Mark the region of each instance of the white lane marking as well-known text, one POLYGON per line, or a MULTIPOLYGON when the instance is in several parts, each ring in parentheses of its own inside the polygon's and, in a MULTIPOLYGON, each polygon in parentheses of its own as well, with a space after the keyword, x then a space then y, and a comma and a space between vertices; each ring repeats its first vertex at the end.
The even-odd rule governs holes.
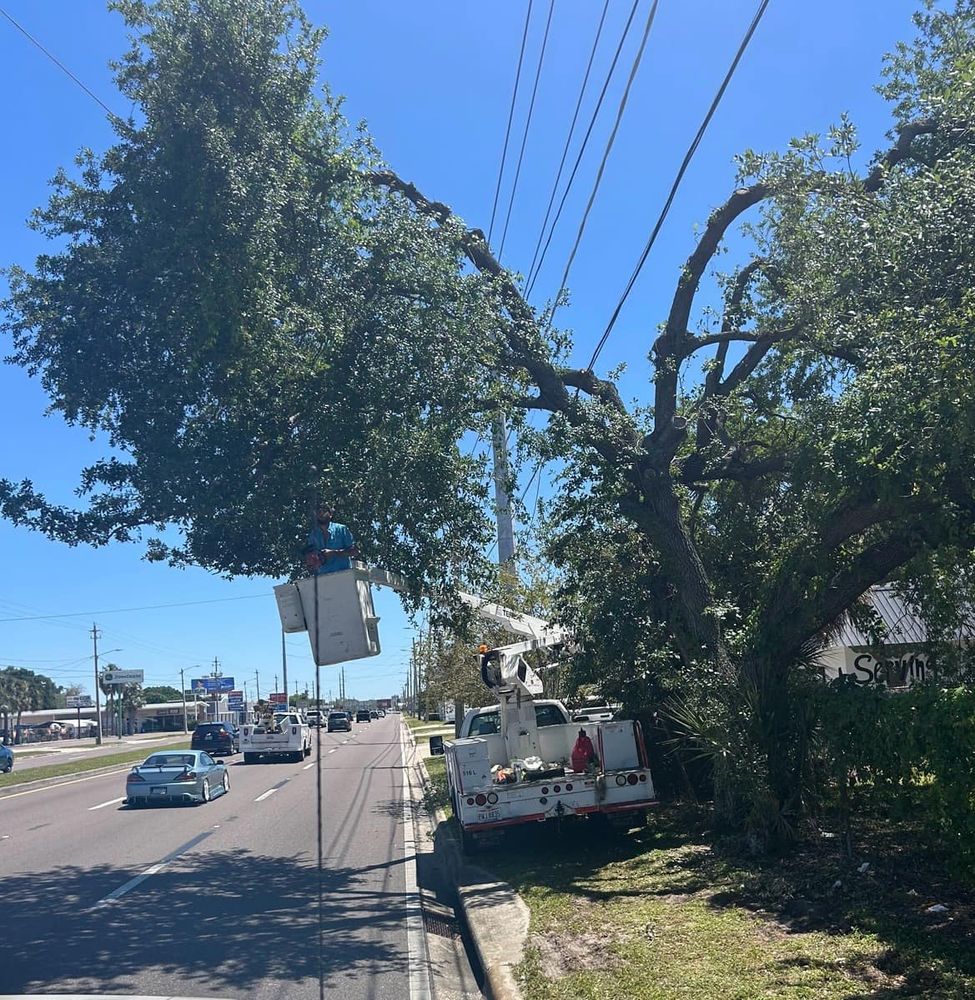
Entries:
POLYGON ((88 808, 88 811, 93 811, 126 801, 124 796, 105 802, 88 808))
POLYGON ((177 848, 159 862, 149 867, 139 875, 133 878, 93 905, 90 909, 95 910, 103 908, 116 901, 150 877, 160 872, 174 860, 190 850, 202 841, 211 836, 211 830, 198 835, 182 846, 177 848))
POLYGON ((404 862, 407 942, 408 960, 408 979, 410 1000, 431 1000, 430 964, 422 918, 421 904, 417 880, 416 861, 417 849, 411 804, 412 798, 409 764, 407 758, 407 748, 401 728, 400 737, 401 755, 403 770, 402 792, 404 853, 404 862))
POLYGON ((331 749, 327 752, 330 754, 333 753, 337 751, 338 747, 331 749))
POLYGON ((301 769, 303 770, 307 770, 311 768, 315 765, 315 762, 312 762, 307 764, 301 769))
POLYGON ((266 791, 253 800, 257 803, 266 799, 275 793, 278 789, 277 787, 273 787, 266 791))

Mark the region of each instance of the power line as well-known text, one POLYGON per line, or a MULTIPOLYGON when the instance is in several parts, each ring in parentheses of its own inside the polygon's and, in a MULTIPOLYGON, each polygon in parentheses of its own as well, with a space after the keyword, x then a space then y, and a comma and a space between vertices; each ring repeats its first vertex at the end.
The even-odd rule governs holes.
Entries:
POLYGON ((16 20, 4 9, 0 6, 0 14, 4 17, 93 100, 104 110, 113 123, 124 123, 123 119, 115 113, 67 67, 21 24, 16 20))
POLYGON ((503 230, 497 257, 500 263, 503 252, 518 184, 531 123, 543 64, 556 0, 550 0, 550 4, 542 41, 530 102, 516 168, 503 230))
POLYGON ((610 0, 605 0, 604 5, 585 72, 577 101, 556 176, 530 266, 527 273, 530 278, 534 270, 562 176, 584 96, 609 6, 610 0))
POLYGON ((526 15, 510 108, 503 149, 489 227, 488 241, 489 245, 493 235, 493 230, 506 160, 513 118, 519 86, 532 10, 533 0, 529 0, 526 15))
POLYGON ((666 201, 634 270, 590 359, 587 369, 591 371, 611 333, 625 303, 649 255, 657 237, 666 219, 685 173, 726 90, 743 55, 771 0, 762 0, 739 46, 735 56, 680 166, 666 201))
POLYGON ((554 233, 580 165, 607 92, 639 4, 639 0, 634 0, 595 107, 560 202, 553 220, 533 277, 526 290, 526 297, 530 295, 542 267, 553 237, 554 233))
POLYGON ((548 326, 552 325, 562 292, 566 289, 570 270, 583 237, 588 218, 597 195, 605 169, 621 123, 632 87, 640 66, 645 48, 651 32, 658 6, 659 0, 653 0, 649 12, 643 35, 632 65, 618 108, 614 124, 606 144, 590 195, 581 220, 575 240, 565 266, 559 288, 556 294, 548 320, 548 326))
POLYGON ((134 607, 92 611, 65 613, 53 615, 40 615, 4 618, 0 619, 0 623, 39 620, 46 620, 81 616, 85 617, 159 609, 214 604, 261 598, 266 598, 267 594, 255 594, 229 598, 197 601, 168 603, 134 607))

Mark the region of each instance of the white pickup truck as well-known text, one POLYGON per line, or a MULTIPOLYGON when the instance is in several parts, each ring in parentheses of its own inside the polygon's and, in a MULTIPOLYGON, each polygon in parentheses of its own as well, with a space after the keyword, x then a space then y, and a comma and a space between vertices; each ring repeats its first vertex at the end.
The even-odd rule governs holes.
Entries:
POLYGON ((254 763, 262 759, 279 759, 299 761, 311 754, 311 740, 310 727, 297 713, 277 713, 270 719, 244 725, 241 730, 240 746, 245 764, 254 763))
POLYGON ((571 722, 569 713, 559 700, 525 699, 511 714, 524 714, 521 723, 515 721, 506 741, 501 731, 503 715, 500 704, 467 712, 458 739, 443 743, 448 784, 453 810, 460 825, 465 848, 471 850, 479 833, 527 823, 592 815, 605 816, 621 823, 643 818, 656 799, 640 724, 632 721, 571 722), (592 743, 596 757, 582 770, 573 770, 572 751, 582 730, 592 743), (519 739, 525 756, 519 759, 508 754, 514 738, 519 739))

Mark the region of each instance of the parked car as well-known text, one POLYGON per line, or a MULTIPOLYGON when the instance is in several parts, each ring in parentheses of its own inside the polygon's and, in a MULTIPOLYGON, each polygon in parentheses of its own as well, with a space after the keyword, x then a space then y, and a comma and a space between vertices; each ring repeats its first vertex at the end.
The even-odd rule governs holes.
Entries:
POLYGON ((232 755, 240 750, 240 738, 239 731, 233 723, 225 722, 218 723, 202 723, 195 728, 191 740, 191 750, 205 750, 213 754, 225 754, 232 755))
POLYGON ((229 772, 223 761, 215 759, 203 751, 154 752, 144 763, 133 768, 126 778, 126 803, 131 807, 178 802, 204 804, 214 797, 230 792, 229 772))
POLYGON ((358 722, 371 722, 370 714, 368 710, 359 710, 356 712, 355 721, 358 722))
POLYGON ((0 772, 4 773, 8 773, 13 770, 14 756, 12 750, 8 747, 4 745, 0 745, 0 772))
POLYGON ((329 713, 327 724, 327 732, 342 731, 351 731, 352 727, 348 714, 344 712, 339 711, 329 713))

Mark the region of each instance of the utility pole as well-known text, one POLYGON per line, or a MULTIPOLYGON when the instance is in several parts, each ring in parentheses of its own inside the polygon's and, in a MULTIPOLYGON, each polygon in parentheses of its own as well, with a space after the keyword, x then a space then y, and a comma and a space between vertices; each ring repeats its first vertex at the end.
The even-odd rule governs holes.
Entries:
POLYGON ((188 734, 188 728, 187 711, 185 693, 185 687, 184 668, 180 668, 181 684, 182 709, 183 711, 183 730, 184 734, 188 734))
POLYGON ((496 512, 498 531, 498 562, 501 567, 507 567, 512 574, 515 570, 514 563, 515 550, 511 502, 508 490, 510 471, 508 462, 506 421, 503 415, 498 415, 493 422, 493 450, 496 512))
POLYGON ((259 702, 261 699, 260 693, 259 678, 259 672, 255 670, 256 695, 256 700, 259 702))
POLYGON ((98 669, 98 654, 97 641, 100 636, 95 623, 92 624, 91 635, 93 641, 94 663, 95 696, 96 704, 96 745, 102 745, 102 737, 101 732, 102 728, 101 719, 99 678, 98 669))

